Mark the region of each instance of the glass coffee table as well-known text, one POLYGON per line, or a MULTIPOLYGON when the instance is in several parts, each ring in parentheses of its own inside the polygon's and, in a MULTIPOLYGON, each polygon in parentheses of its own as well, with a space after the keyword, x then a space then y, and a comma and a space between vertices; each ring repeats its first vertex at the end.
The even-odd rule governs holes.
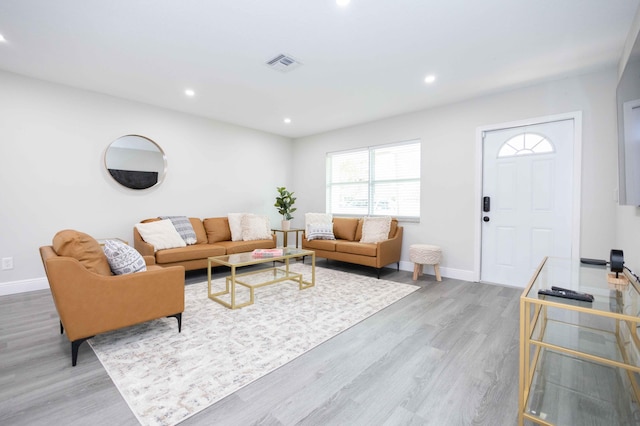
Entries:
POLYGON ((208 297, 218 303, 230 309, 238 309, 253 304, 255 289, 261 287, 285 281, 293 281, 298 283, 300 291, 315 286, 315 251, 284 247, 282 255, 263 257, 257 257, 251 252, 211 257, 208 258, 208 297), (225 290, 212 293, 211 271, 214 266, 227 266, 231 268, 231 275, 225 278, 225 290), (291 259, 302 258, 311 256, 311 281, 304 280, 303 274, 290 271, 289 264, 291 259), (282 262, 283 266, 276 266, 243 273, 237 273, 237 268, 241 267, 261 264, 271 262, 282 262), (249 289, 249 300, 239 303, 236 299, 236 285, 240 285, 249 289), (221 296, 229 295, 225 301, 221 296))

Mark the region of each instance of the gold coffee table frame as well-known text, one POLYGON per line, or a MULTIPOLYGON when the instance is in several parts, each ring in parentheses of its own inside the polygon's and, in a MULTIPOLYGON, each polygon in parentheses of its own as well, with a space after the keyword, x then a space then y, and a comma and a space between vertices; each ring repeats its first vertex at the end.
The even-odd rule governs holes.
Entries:
POLYGON ((270 257, 253 257, 251 252, 212 257, 208 257, 208 298, 230 309, 238 309, 253 304, 255 299, 255 288, 266 286, 289 280, 298 282, 300 291, 315 286, 315 251, 290 248, 283 248, 283 255, 270 257), (211 272, 212 266, 227 266, 231 268, 231 275, 225 278, 226 283, 225 290, 213 293, 211 287, 211 272), (291 259, 303 258, 309 255, 312 259, 311 268, 311 281, 305 281, 302 274, 289 271, 289 263, 291 259), (236 268, 272 262, 283 261, 285 266, 269 268, 238 274, 236 268), (248 283, 241 278, 259 274, 263 274, 272 271, 273 279, 258 283, 248 283), (236 302, 236 284, 249 288, 250 292, 249 301, 241 303, 236 302), (218 296, 230 294, 230 302, 223 300, 218 296))

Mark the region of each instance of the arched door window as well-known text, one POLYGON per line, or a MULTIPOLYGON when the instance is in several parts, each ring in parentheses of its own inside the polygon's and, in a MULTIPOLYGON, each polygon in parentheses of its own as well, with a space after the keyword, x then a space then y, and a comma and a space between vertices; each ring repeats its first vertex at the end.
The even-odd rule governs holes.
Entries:
POLYGON ((553 144, 544 136, 536 133, 527 133, 525 132, 512 137, 502 145, 498 153, 498 158, 502 158, 522 155, 545 154, 554 152, 553 144))

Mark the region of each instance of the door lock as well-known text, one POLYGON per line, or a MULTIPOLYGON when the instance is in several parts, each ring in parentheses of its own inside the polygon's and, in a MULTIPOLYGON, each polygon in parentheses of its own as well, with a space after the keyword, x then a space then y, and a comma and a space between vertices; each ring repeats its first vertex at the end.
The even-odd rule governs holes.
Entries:
POLYGON ((489 222, 490 220, 491 219, 487 216, 484 216, 483 219, 484 222, 489 222))
POLYGON ((490 197, 486 196, 484 197, 483 198, 483 212, 490 212, 490 197))

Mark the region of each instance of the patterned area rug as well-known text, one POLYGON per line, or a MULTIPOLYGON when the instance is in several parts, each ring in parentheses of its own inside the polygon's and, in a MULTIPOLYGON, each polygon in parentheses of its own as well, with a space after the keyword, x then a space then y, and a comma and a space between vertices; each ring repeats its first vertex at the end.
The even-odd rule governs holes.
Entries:
MULTIPOLYGON (((320 268, 316 268, 316 287, 299 291, 296 283, 289 281, 256 289, 255 304, 238 310, 230 310, 207 298, 207 282, 186 285, 182 332, 178 334, 176 319, 170 318, 153 321, 95 337, 89 342, 108 373, 142 425, 173 425, 189 417, 261 377, 416 290, 416 286, 320 268)), ((298 263, 291 265, 291 270, 303 273, 306 280, 310 279, 311 266, 298 263)), ((219 289, 224 285, 224 278, 214 282, 219 289)), ((249 296, 241 292, 240 297, 249 296)))

